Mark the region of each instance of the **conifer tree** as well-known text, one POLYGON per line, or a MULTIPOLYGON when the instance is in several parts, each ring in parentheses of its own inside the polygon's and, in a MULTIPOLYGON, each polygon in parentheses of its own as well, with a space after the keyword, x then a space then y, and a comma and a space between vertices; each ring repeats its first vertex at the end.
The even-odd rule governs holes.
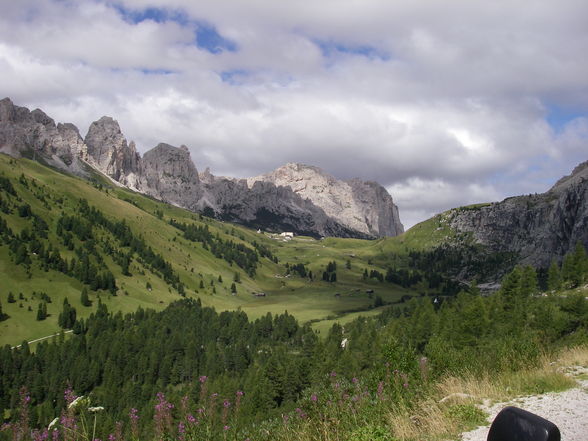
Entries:
POLYGON ((234 281, 231 285, 230 289, 231 291, 231 293, 236 293, 237 291, 237 289, 235 284, 234 281))
POLYGON ((40 304, 39 302, 38 309, 36 319, 37 321, 41 321, 46 319, 47 315, 47 309, 46 304, 45 302, 41 302, 40 304))
POLYGON ((16 300, 11 290, 8 294, 7 301, 9 303, 15 303, 16 301, 16 300))
POLYGON ((89 298, 87 288, 84 287, 81 292, 81 298, 80 298, 82 306, 88 307, 92 305, 92 303, 89 298))

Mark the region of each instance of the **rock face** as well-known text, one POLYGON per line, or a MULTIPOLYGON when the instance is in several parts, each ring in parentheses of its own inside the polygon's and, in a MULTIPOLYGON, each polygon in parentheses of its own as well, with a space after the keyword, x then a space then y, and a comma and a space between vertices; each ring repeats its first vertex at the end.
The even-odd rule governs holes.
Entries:
POLYGON ((154 148, 145 153, 142 159, 142 167, 143 173, 140 180, 139 189, 145 193, 169 203, 192 210, 196 210, 197 202, 203 196, 197 170, 192 161, 187 146, 182 146, 178 148, 161 142, 154 148))
POLYGON ((537 267, 548 267, 552 258, 561 260, 566 253, 573 251, 578 241, 588 247, 588 160, 575 168, 572 174, 561 179, 545 194, 514 197, 476 209, 454 210, 450 223, 453 228, 461 232, 470 232, 478 243, 485 245, 493 252, 512 252, 518 254, 518 261, 523 264, 528 264, 537 267))
POLYGON ((404 230, 398 216, 398 210, 388 192, 381 186, 374 182, 364 182, 356 179, 346 182, 338 180, 317 167, 294 163, 289 163, 269 173, 246 180, 251 189, 257 182, 268 182, 277 186, 290 187, 293 192, 305 199, 309 199, 313 204, 323 209, 326 215, 336 219, 348 228, 372 237, 393 236, 401 234, 404 230))
POLYGON ((328 236, 365 238, 372 237, 358 231, 351 229, 335 218, 328 216, 322 208, 292 191, 289 187, 278 186, 270 182, 257 181, 249 187, 246 179, 239 180, 224 178, 216 178, 209 173, 200 177, 206 179, 202 198, 199 202, 199 211, 212 210, 220 219, 241 223, 256 228, 260 228, 271 231, 290 231, 309 236, 328 236))
POLYGON ((332 236, 369 238, 398 235, 403 232, 397 209, 387 191, 377 183, 354 180, 347 182, 340 181, 317 168, 298 164, 289 164, 269 174, 247 180, 216 177, 207 170, 199 175, 186 146, 178 148, 162 143, 144 154, 143 158, 137 153, 134 142, 127 142, 116 120, 106 115, 91 124, 84 140, 73 124, 57 124, 39 109, 32 111, 15 105, 7 98, 0 101, 0 151, 15 156, 27 156, 83 176, 87 175, 90 166, 107 176, 116 183, 175 205, 227 220, 274 231, 289 231, 314 236, 332 236))
POLYGON ((15 106, 9 98, 5 98, 0 101, 0 152, 17 157, 26 157, 43 161, 58 168, 71 170, 79 173, 83 172, 83 163, 88 157, 87 149, 76 127, 71 124, 62 124, 56 125, 54 121, 42 111, 38 109, 31 111, 23 107, 15 106))
POLYGON ((103 173, 122 184, 131 188, 136 188, 139 177, 141 173, 140 166, 140 157, 136 151, 135 145, 132 141, 129 145, 126 139, 122 133, 119 125, 117 121, 108 116, 104 116, 98 120, 92 123, 85 138, 85 142, 91 162, 95 167, 103 173))

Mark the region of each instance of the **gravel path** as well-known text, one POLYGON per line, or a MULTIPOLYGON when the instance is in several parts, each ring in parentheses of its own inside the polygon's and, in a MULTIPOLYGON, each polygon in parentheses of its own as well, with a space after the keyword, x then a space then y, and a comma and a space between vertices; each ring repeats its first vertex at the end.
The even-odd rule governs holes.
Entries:
MULTIPOLYGON (((520 397, 505 403, 500 403, 483 408, 489 415, 488 420, 490 424, 500 410, 506 406, 511 405, 521 408, 536 414, 556 424, 561 432, 561 441, 588 441, 588 379, 580 379, 576 388, 558 393, 551 393, 535 396, 520 397)), ((479 427, 473 431, 462 434, 462 441, 486 441, 490 425, 483 427, 479 427)), ((582 374, 582 378, 586 378, 587 368, 578 368, 575 375, 582 374)))

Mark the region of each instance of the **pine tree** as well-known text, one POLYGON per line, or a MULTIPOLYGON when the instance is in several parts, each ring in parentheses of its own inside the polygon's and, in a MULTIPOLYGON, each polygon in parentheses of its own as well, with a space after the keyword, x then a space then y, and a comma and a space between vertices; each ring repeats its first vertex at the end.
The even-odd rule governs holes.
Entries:
POLYGON ((235 283, 232 283, 230 289, 233 294, 237 292, 237 289, 235 283))
POLYGON ((82 306, 88 307, 92 305, 92 303, 89 298, 87 288, 84 287, 81 292, 81 298, 80 298, 82 306))
POLYGON ((200 280, 199 288, 202 289, 204 289, 205 288, 203 280, 200 280))
POLYGON ((240 283, 241 281, 240 273, 238 272, 237 271, 234 275, 233 281, 237 283, 240 283))
POLYGON ((37 321, 41 321, 46 319, 47 315, 47 309, 46 304, 45 302, 41 302, 40 304, 39 302, 38 309, 36 319, 37 321))
POLYGON ((12 292, 11 291, 8 293, 7 302, 10 303, 15 303, 16 301, 16 300, 12 292))
POLYGON ((7 315, 3 313, 2 305, 0 301, 0 321, 1 321, 5 320, 8 316, 7 315))
POLYGON ((218 276, 218 281, 219 283, 223 283, 223 280, 221 275, 218 276))

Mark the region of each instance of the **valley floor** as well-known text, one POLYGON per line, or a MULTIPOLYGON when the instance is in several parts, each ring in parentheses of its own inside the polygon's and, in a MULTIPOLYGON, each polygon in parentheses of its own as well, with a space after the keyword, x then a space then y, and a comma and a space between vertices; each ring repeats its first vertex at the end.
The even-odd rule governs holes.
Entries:
POLYGON ((515 406, 536 414, 554 423, 559 428, 562 441, 583 441, 588 440, 588 368, 584 366, 575 366, 568 369, 568 373, 577 380, 579 386, 562 392, 520 397, 510 401, 484 406, 483 410, 488 414, 488 425, 462 434, 462 441, 486 441, 490 425, 498 413, 506 406, 515 406))

